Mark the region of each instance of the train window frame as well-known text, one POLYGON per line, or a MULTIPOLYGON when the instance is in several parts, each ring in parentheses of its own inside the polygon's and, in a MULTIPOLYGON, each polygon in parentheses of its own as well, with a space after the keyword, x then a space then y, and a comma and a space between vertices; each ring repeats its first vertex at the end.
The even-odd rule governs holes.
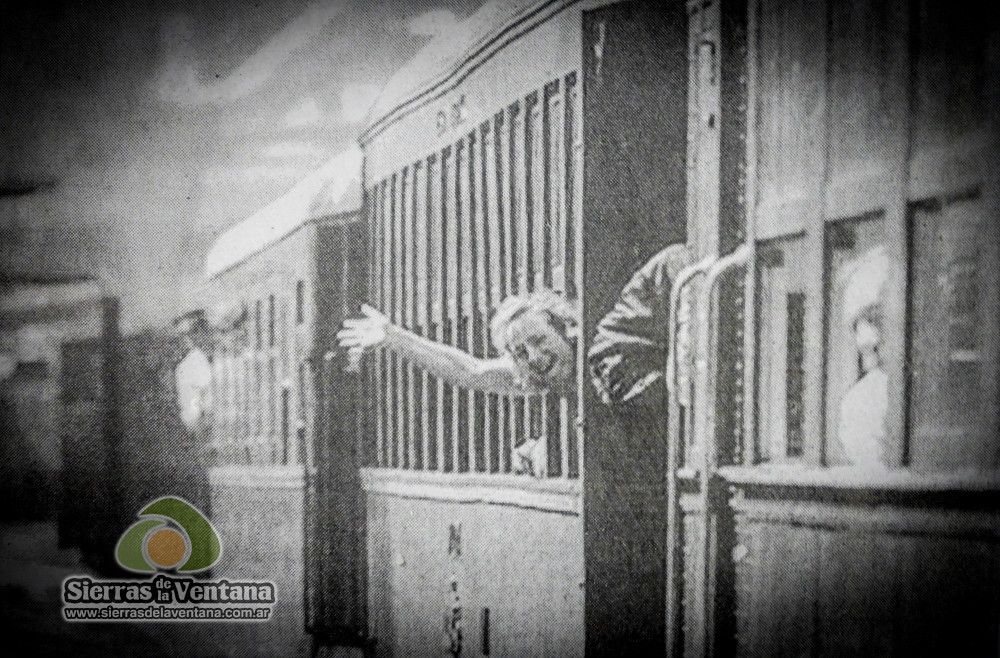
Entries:
MULTIPOLYGON (((489 317, 503 296, 525 293, 547 284, 562 291, 578 291, 579 227, 569 226, 579 218, 582 95, 575 68, 518 93, 457 133, 441 137, 429 153, 398 166, 370 184, 366 191, 371 237, 379 253, 404 255, 403 259, 387 258, 385 269, 372 268, 374 299, 392 318, 419 333, 487 358, 498 355, 488 336, 489 317)), ((422 373, 392 354, 379 354, 370 375, 376 394, 372 468, 417 472, 430 476, 496 479, 518 488, 546 487, 546 480, 580 480, 582 458, 576 400, 497 395, 459 389, 422 373), (533 436, 552 433, 542 456, 532 453, 534 479, 515 472, 521 460, 514 450, 533 436), (427 409, 420 417, 407 409, 427 409)))
POLYGON ((276 305, 276 297, 273 293, 268 296, 267 325, 267 348, 274 348, 276 344, 276 316, 277 312, 276 305))
POLYGON ((305 305, 306 283, 304 279, 297 279, 295 287, 295 321, 298 326, 305 322, 306 304, 305 305))

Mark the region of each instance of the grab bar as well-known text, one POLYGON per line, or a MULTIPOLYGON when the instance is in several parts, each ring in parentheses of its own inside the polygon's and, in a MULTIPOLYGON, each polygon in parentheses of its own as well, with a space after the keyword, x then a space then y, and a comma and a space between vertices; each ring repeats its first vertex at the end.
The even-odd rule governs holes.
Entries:
POLYGON ((681 269, 676 276, 670 291, 668 322, 668 354, 666 366, 666 382, 668 390, 669 427, 668 440, 676 439, 676 443, 667 447, 666 478, 667 482, 666 595, 665 618, 667 655, 673 655, 680 636, 679 629, 680 598, 678 589, 681 574, 676 573, 680 564, 679 499, 677 491, 677 473, 681 447, 679 441, 681 420, 679 416, 680 403, 677 337, 679 327, 678 318, 681 296, 686 286, 692 282, 696 276, 706 273, 717 260, 717 256, 711 255, 696 263, 681 269))
POLYGON ((713 600, 709 595, 710 571, 712 565, 708 557, 712 554, 709 507, 710 483, 716 466, 717 448, 714 435, 715 426, 713 396, 709 394, 711 390, 712 374, 709 361, 714 347, 712 340, 716 320, 713 301, 715 290, 722 276, 733 268, 744 265, 749 261, 752 251, 749 245, 744 244, 728 255, 716 261, 707 272, 705 287, 701 292, 698 318, 699 332, 696 376, 698 380, 696 388, 702 395, 695 421, 694 449, 701 452, 699 479, 699 509, 703 515, 700 531, 699 542, 701 564, 695 576, 693 597, 696 613, 693 617, 695 642, 704 649, 711 640, 707 634, 713 616, 708 603, 713 600))

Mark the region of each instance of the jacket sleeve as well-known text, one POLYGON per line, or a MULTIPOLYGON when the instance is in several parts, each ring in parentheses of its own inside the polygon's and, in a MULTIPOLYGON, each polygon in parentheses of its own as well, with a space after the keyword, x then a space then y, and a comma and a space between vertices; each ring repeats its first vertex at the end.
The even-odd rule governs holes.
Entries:
POLYGON ((658 253, 635 274, 622 291, 612 310, 598 323, 595 337, 588 355, 588 360, 594 385, 605 404, 614 404, 626 401, 640 394, 656 380, 664 376, 668 345, 667 341, 670 285, 670 271, 683 260, 686 250, 682 245, 674 245, 658 253))

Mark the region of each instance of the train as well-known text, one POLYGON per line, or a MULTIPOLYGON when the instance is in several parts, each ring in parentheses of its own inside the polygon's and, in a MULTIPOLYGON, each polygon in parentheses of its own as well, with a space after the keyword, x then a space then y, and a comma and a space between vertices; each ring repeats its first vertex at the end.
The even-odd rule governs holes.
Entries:
POLYGON ((369 656, 661 656, 997 655, 1000 650, 1000 292, 996 105, 1000 27, 995 16, 930 0, 625 0, 489 0, 471 16, 432 40, 387 82, 352 150, 218 241, 209 255, 202 299, 216 329, 211 451, 214 467, 301 468, 305 624, 318 646, 347 645, 369 656), (492 311, 505 296, 550 288, 579 304, 574 395, 505 396, 453 387, 388 352, 354 363, 335 342, 336 329, 366 301, 414 332, 484 357, 497 356, 488 331, 492 311), (662 302, 669 310, 656 424, 636 427, 637 408, 606 405, 590 383, 587 355, 595 328, 638 267, 671 244, 678 254, 662 302), (531 473, 518 468, 517 448, 544 438, 544 453, 531 473))

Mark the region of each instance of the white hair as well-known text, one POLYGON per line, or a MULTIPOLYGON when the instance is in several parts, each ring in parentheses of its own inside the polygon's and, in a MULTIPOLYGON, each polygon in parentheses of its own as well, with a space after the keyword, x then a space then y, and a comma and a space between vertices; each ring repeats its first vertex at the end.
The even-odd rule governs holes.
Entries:
POLYGON ((490 324, 492 341, 499 351, 507 351, 509 343, 509 332, 511 324, 518 318, 528 313, 539 313, 545 315, 548 322, 569 340, 573 338, 578 324, 576 304, 568 300, 562 295, 550 289, 543 289, 522 296, 516 295, 505 298, 497 308, 490 324))
POLYGON ((852 325, 866 309, 882 305, 887 284, 892 272, 892 263, 883 245, 870 250, 855 260, 845 273, 846 281, 843 294, 844 323, 852 325))

